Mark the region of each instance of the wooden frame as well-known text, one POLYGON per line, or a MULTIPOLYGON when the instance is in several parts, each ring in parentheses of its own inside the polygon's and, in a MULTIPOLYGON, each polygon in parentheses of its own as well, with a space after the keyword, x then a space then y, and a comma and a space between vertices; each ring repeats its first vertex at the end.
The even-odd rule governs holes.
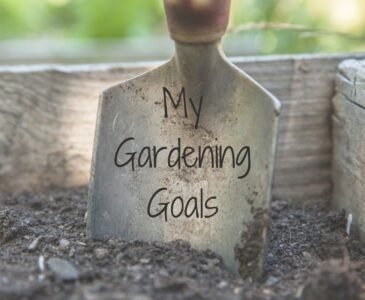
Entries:
MULTIPOLYGON (((41 190, 52 186, 65 187, 84 185, 88 183, 91 153, 94 131, 98 95, 100 91, 107 87, 151 69, 160 63, 144 63, 142 64, 119 64, 76 66, 60 66, 0 67, 0 191, 4 193, 17 193, 24 190, 41 190)), ((239 67, 244 70, 282 101, 283 105, 280 125, 276 164, 275 164, 273 197, 296 201, 326 199, 331 196, 331 164, 332 150, 331 127, 331 99, 334 93, 334 81, 336 69, 340 61, 349 58, 365 58, 364 54, 356 55, 303 55, 236 58, 231 60, 239 67)))
POLYGON ((365 221, 364 217, 365 203, 365 95, 365 60, 345 60, 339 66, 339 70, 336 76, 336 94, 333 100, 333 114, 332 118, 333 130, 333 159, 332 163, 333 181, 334 185, 332 203, 334 208, 341 209, 345 209, 348 219, 348 224, 347 228, 349 234, 360 233, 360 237, 365 241, 365 221))

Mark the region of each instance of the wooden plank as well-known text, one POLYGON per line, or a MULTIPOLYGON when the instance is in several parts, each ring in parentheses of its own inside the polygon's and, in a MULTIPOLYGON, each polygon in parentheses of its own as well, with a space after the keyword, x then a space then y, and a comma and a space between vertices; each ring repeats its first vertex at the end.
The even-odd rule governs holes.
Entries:
POLYGON ((285 186, 277 185, 277 188, 273 190, 273 197, 277 199, 284 199, 290 202, 301 202, 316 201, 320 200, 324 201, 328 198, 331 193, 332 189, 332 183, 328 180, 323 181, 318 181, 314 183, 309 184, 287 185, 285 186))
POLYGON ((337 93, 333 100, 334 111, 332 116, 333 126, 333 181, 334 185, 333 194, 333 205, 337 208, 345 209, 347 214, 352 214, 353 227, 357 229, 363 239, 365 239, 365 221, 364 217, 365 211, 365 140, 365 60, 361 61, 348 60, 341 63, 339 67, 339 71, 336 77, 336 89, 337 93))
POLYGON ((365 80, 364 82, 365 74, 365 61, 353 60, 347 60, 341 63, 339 72, 336 76, 336 88, 337 92, 342 94, 348 98, 348 100, 361 107, 365 108, 365 80))
MULTIPOLYGON (((122 64, 69 66, 0 67, 0 166, 0 192, 18 192, 25 190, 43 189, 52 186, 67 187, 87 184, 88 180, 98 95, 100 91, 107 87, 142 73, 154 67, 160 63, 145 63, 141 64, 122 64)), ((283 115, 281 120, 276 167, 275 168, 273 194, 276 198, 290 198, 294 201, 311 200, 330 197, 331 188, 330 164, 327 158, 331 156, 332 143, 330 137, 331 127, 330 123, 331 107, 330 100, 334 92, 334 77, 338 63, 349 56, 318 56, 257 57, 237 58, 231 59, 239 68, 243 69, 274 94, 283 101, 283 115)))

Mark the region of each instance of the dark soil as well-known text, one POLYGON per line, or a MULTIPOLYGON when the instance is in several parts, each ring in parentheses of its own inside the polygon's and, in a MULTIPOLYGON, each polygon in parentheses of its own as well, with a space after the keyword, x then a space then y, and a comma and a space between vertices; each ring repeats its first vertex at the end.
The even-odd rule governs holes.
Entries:
POLYGON ((106 241, 92 241, 85 237, 85 217, 87 193, 85 188, 72 190, 54 191, 44 194, 35 194, 25 193, 16 197, 2 196, 0 200, 0 299, 69 299, 73 300, 122 299, 142 300, 155 299, 355 299, 364 299, 365 261, 365 250, 357 240, 347 237, 345 230, 346 221, 343 213, 328 212, 322 204, 316 204, 292 206, 283 201, 274 201, 272 207, 272 223, 262 276, 256 280, 248 279, 243 280, 227 271, 220 257, 211 251, 200 252, 190 248, 188 243, 181 241, 166 243, 149 243, 141 241, 128 242, 118 239, 113 239, 106 241), (52 268, 51 258, 60 258, 66 261, 60 270, 52 268))

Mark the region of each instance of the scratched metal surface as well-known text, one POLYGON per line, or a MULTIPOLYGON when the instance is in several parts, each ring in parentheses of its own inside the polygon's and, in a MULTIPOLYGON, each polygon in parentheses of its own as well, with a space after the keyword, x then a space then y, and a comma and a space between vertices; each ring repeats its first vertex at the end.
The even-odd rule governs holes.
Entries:
MULTIPOLYGON (((239 69, 227 61, 217 43, 189 46, 177 43, 175 56, 168 62, 150 72, 103 91, 99 104, 90 187, 90 196, 88 210, 88 232, 93 237, 120 236, 126 239, 140 239, 166 241, 181 239, 187 240, 197 249, 209 248, 221 254, 230 268, 237 269, 237 263, 234 259, 234 248, 240 237, 244 222, 251 223, 256 209, 266 210, 269 204, 274 154, 280 104, 275 98, 239 69), (250 147, 250 160, 241 153, 242 164, 234 168, 228 158, 222 168, 213 168, 207 161, 200 167, 188 167, 183 165, 180 169, 168 166, 168 151, 163 150, 159 155, 156 167, 136 167, 133 172, 130 164, 120 166, 129 160, 128 152, 139 151, 145 146, 170 148, 178 143, 179 138, 183 147, 230 146, 237 152, 244 147, 250 147), (188 218, 185 213, 176 218, 171 215, 172 200, 180 196, 185 207, 191 197, 196 197, 198 213, 188 218), (215 210, 201 211, 201 190, 205 209, 207 198, 213 197, 207 206, 217 207, 218 211, 213 216, 209 217, 215 210), (175 108, 167 92, 177 103, 183 87, 185 94, 185 103, 182 95, 180 104, 175 108), (164 212, 153 218, 149 214, 158 214, 166 205, 159 203, 169 203, 166 212, 167 220, 164 212), (149 212, 148 205, 154 193, 162 188, 167 188, 154 196, 149 212), (238 178, 248 170, 248 174, 243 178, 238 178), (135 138, 121 145, 128 138, 135 138)), ((265 241, 266 229, 256 240, 263 245, 265 241)), ((189 203, 189 211, 194 209, 195 199, 189 203)), ((175 216, 179 211, 179 206, 175 204, 175 216)))

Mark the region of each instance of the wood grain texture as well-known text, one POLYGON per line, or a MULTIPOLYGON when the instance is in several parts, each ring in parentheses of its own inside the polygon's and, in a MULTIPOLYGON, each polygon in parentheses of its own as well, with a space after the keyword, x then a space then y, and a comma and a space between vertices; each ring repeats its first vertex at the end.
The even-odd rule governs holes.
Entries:
POLYGON ((333 181, 334 185, 333 194, 333 203, 336 208, 344 208, 348 214, 352 213, 353 223, 360 232, 363 238, 365 238, 365 164, 365 60, 360 61, 352 60, 346 60, 340 64, 338 73, 336 77, 336 95, 333 100, 334 109, 333 116, 333 181))
MULTIPOLYGON (((15 193, 25 190, 45 189, 51 186, 64 187, 84 185, 88 182, 98 96, 102 89, 152 69, 157 63, 129 64, 70 66, 0 67, 0 191, 7 193, 15 193)), ((331 101, 334 91, 334 78, 338 63, 348 56, 306 56, 247 58, 237 58, 231 59, 239 68, 243 69, 276 96, 283 104, 275 169, 273 194, 275 198, 291 199, 295 201, 320 199, 329 197, 331 193, 331 157, 332 151, 331 128, 331 101)))

